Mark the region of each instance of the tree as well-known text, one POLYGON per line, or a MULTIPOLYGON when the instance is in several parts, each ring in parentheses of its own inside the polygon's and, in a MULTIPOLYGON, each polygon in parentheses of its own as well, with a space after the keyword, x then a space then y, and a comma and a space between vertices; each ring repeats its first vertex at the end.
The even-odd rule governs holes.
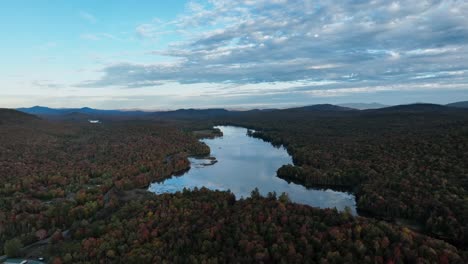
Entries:
POLYGON ((15 238, 16 239, 9 240, 5 242, 4 249, 5 254, 9 257, 17 257, 20 253, 23 246, 23 245, 20 240, 15 238))
POLYGON ((283 203, 289 203, 290 201, 290 199, 287 193, 283 192, 279 197, 279 201, 283 203))
POLYGON ((251 198, 253 199, 257 199, 261 198, 261 196, 258 188, 256 187, 255 189, 251 191, 251 198))

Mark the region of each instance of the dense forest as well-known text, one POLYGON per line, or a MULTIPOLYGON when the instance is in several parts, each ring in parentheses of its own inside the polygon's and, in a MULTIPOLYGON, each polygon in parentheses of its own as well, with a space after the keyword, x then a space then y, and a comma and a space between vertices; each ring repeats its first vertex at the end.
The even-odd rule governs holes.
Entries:
POLYGON ((117 122, 106 124, 85 124, 49 122, 10 110, 0 110, 2 121, 0 125, 0 180, 0 248, 4 249, 4 243, 13 239, 18 240, 24 245, 46 238, 58 231, 69 229, 73 223, 82 219, 91 219, 104 208, 105 202, 110 199, 108 194, 115 190, 132 190, 136 188, 145 188, 153 181, 162 180, 175 173, 189 168, 188 155, 201 155, 209 153, 209 148, 191 135, 169 126, 152 122, 117 122))
POLYGON ((254 189, 251 199, 236 201, 231 193, 201 189, 157 196, 153 195, 126 203, 117 210, 112 216, 92 222, 82 222, 76 225, 69 241, 65 240, 58 241, 49 248, 50 254, 58 256, 52 260, 56 263, 206 263, 464 263, 456 248, 448 244, 381 221, 376 221, 363 218, 355 218, 349 213, 339 213, 334 209, 321 210, 288 202, 287 196, 283 195, 277 198, 274 193, 262 198, 254 189))
POLYGON ((356 263, 466 263, 468 254, 462 249, 467 235, 467 176, 468 114, 462 111, 412 112, 334 111, 314 112, 302 110, 256 111, 224 116, 188 118, 169 118, 133 121, 117 120, 95 124, 81 122, 49 121, 10 110, 0 110, 0 249, 9 256, 46 256, 50 263, 356 263), (412 220, 420 224, 431 237, 387 221, 352 216, 349 212, 339 212, 334 209, 318 209, 289 202, 287 195, 270 194, 263 198, 254 189, 251 197, 236 201, 232 193, 202 189, 162 195, 155 195, 145 191, 150 182, 162 180, 189 167, 188 155, 208 155, 209 147, 197 141, 198 137, 217 136, 220 132, 209 130, 211 125, 220 123, 242 125, 257 130, 251 134, 276 144, 284 144, 293 156, 295 165, 279 168, 278 176, 310 187, 325 186, 345 187, 356 192, 359 211, 388 220, 395 219, 412 220), (39 246, 28 246, 37 241, 45 242, 39 246), (452 244, 439 240, 433 237, 442 238, 452 244))
POLYGON ((366 111, 313 111, 309 109, 296 109, 253 113, 221 119, 217 122, 240 125, 255 129, 251 135, 279 145, 284 144, 293 157, 295 166, 284 166, 277 171, 279 177, 310 187, 320 187, 345 188, 356 193, 358 210, 362 214, 394 221, 410 221, 429 234, 463 247, 468 245, 468 110, 421 104, 366 111))

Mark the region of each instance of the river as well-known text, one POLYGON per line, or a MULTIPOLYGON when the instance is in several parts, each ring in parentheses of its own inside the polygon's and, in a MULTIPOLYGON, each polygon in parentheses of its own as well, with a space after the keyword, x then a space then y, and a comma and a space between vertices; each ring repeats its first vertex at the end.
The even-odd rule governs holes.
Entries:
POLYGON ((211 156, 217 158, 215 163, 210 159, 204 159, 190 158, 191 169, 181 176, 174 176, 162 182, 151 184, 148 190, 157 194, 166 193, 172 193, 180 191, 184 188, 204 187, 215 190, 229 190, 234 193, 237 199, 248 197, 253 189, 258 188, 261 194, 265 195, 269 192, 275 192, 279 195, 284 192, 288 194, 291 201, 316 207, 325 208, 336 208, 343 211, 346 206, 351 209, 352 213, 356 215, 356 207, 355 198, 353 194, 327 189, 308 189, 301 185, 290 183, 276 176, 277 169, 286 164, 292 164, 292 158, 283 147, 275 147, 269 143, 247 135, 247 129, 239 127, 227 126, 217 126, 223 133, 222 137, 201 140, 211 148, 211 156))

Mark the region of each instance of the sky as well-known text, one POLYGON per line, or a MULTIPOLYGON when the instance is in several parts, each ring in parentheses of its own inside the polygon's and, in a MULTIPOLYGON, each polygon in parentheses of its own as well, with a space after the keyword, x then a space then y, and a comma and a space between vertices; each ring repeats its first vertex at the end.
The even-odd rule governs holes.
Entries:
POLYGON ((468 1, 444 0, 397 1, 365 0, 338 1, 304 0, 196 0, 146 1, 102 0, 5 0, 0 3, 0 31, 3 35, 0 42, 0 107, 12 108, 39 105, 53 107, 91 107, 103 109, 146 109, 151 110, 222 107, 239 109, 281 107, 327 103, 375 102, 392 105, 418 102, 445 103, 468 100, 468 1))

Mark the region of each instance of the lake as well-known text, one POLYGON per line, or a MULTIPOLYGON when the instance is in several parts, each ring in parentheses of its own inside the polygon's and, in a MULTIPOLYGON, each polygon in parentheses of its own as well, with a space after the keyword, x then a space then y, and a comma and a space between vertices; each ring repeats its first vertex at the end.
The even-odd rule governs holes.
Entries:
POLYGON ((204 159, 190 158, 191 169, 181 176, 174 176, 162 182, 151 184, 148 190, 157 194, 166 193, 172 193, 183 190, 183 188, 191 189, 204 187, 215 190, 229 190, 234 193, 237 199, 248 197, 254 188, 258 188, 261 194, 265 196, 269 192, 276 192, 278 196, 284 192, 288 194, 291 201, 316 207, 325 208, 336 208, 341 211, 347 206, 351 208, 352 213, 356 215, 356 205, 354 195, 345 192, 317 189, 309 189, 297 184, 290 183, 276 176, 277 169, 286 164, 292 164, 292 158, 283 147, 275 147, 269 143, 259 139, 248 136, 245 128, 229 126, 217 126, 223 133, 222 137, 200 140, 209 146, 211 150, 211 156, 217 158, 215 163, 210 159, 204 159))

